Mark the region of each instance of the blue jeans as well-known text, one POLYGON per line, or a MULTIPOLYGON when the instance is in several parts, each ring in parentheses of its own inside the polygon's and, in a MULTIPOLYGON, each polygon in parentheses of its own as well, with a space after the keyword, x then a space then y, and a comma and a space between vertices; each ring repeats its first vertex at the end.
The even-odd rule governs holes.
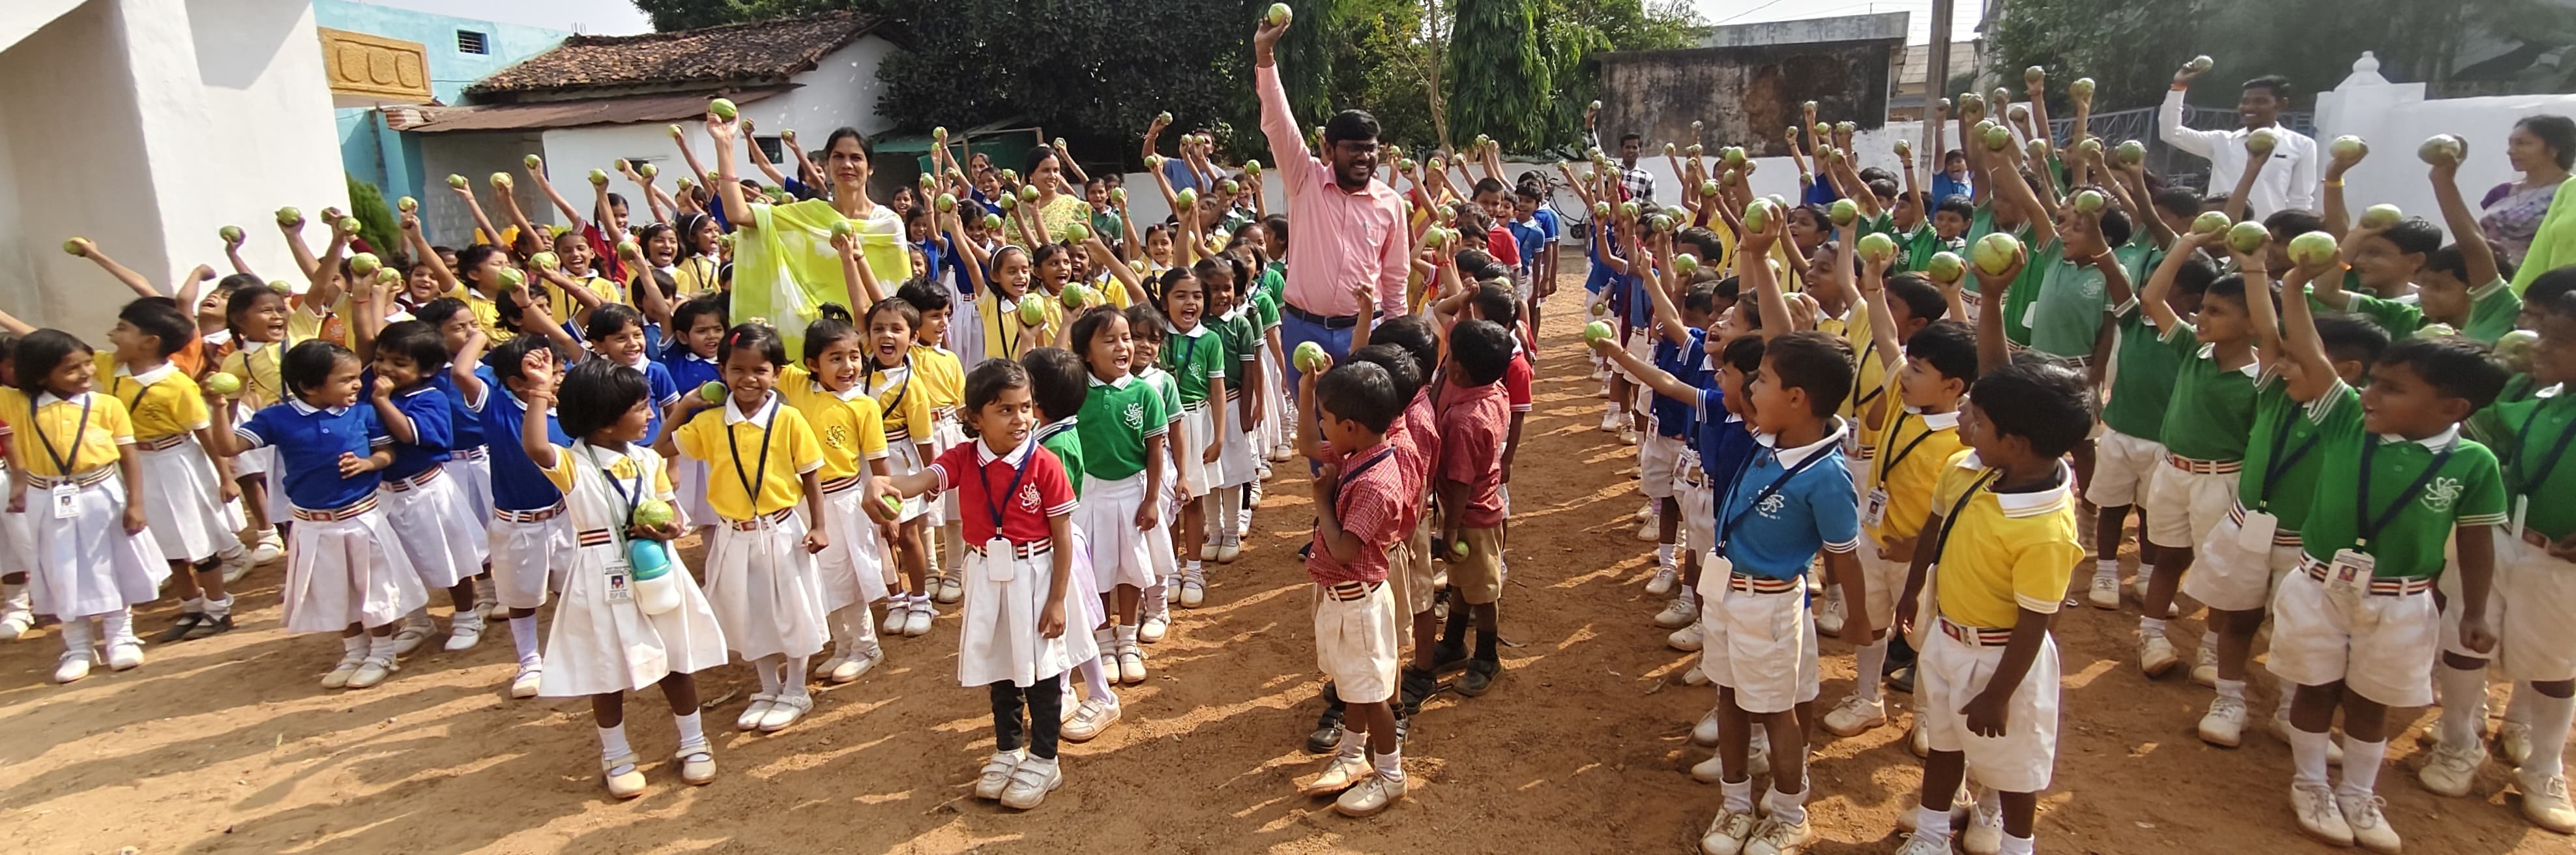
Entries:
POLYGON ((1336 365, 1347 360, 1354 331, 1351 327, 1332 329, 1294 314, 1283 313, 1281 324, 1281 343, 1291 356, 1286 367, 1286 383, 1292 397, 1300 387, 1302 373, 1292 356, 1299 345, 1308 342, 1316 343, 1331 355, 1336 365))

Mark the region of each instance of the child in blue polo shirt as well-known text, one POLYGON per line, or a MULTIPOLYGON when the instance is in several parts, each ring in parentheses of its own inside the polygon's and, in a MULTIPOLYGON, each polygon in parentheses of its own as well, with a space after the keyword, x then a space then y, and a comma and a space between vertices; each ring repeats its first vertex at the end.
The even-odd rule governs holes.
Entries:
MULTIPOLYGON (((534 698, 540 689, 543 667, 535 613, 547 601, 553 580, 568 572, 579 546, 566 516, 563 494, 516 442, 492 441, 487 444, 493 509, 489 540, 490 565, 500 606, 505 608, 519 668, 509 688, 513 698, 534 698)), ((504 343, 473 370, 460 363, 454 370, 459 391, 476 413, 486 438, 517 437, 529 410, 520 393, 532 384, 551 382, 552 373, 529 374, 524 367, 549 343, 535 336, 519 336, 504 343)), ((558 364, 579 351, 566 335, 549 334, 556 339, 551 364, 558 364)), ((545 413, 553 443, 569 446, 572 438, 561 433, 551 407, 545 413)), ((557 325, 534 327, 554 331, 557 325)))
POLYGON ((237 427, 229 425, 229 401, 211 408, 219 454, 234 455, 262 447, 275 447, 294 518, 284 610, 285 629, 291 633, 338 632, 343 636, 344 657, 321 681, 325 688, 370 688, 395 671, 395 622, 425 603, 426 595, 374 498, 382 470, 393 464, 392 441, 370 408, 359 407, 361 363, 354 353, 325 340, 308 340, 292 348, 281 360, 281 379, 290 395, 285 402, 264 408, 237 427))
POLYGON ((473 607, 452 616, 444 649, 455 653, 479 645, 487 616, 498 608, 488 562, 489 530, 492 517, 489 461, 480 419, 459 390, 457 364, 467 366, 467 375, 478 363, 490 341, 464 302, 455 298, 438 298, 413 311, 414 318, 435 328, 448 361, 429 371, 429 383, 441 392, 450 410, 449 459, 440 467, 465 503, 466 520, 476 536, 469 541, 477 571, 470 583, 473 607))
MULTIPOLYGON (((730 326, 726 304, 720 297, 710 296, 684 302, 672 312, 670 324, 675 336, 658 358, 682 395, 693 394, 706 383, 722 381, 717 356, 721 340, 730 326)), ((708 528, 714 526, 717 517, 706 501, 709 465, 702 461, 675 459, 669 461, 676 487, 678 516, 683 530, 708 528)))
MULTIPOLYGON (((452 405, 432 379, 450 358, 438 331, 427 323, 410 319, 375 329, 380 322, 361 300, 354 328, 360 358, 372 362, 371 407, 391 438, 393 461, 382 473, 381 497, 397 542, 410 561, 425 591, 445 591, 453 607, 451 625, 471 614, 479 629, 473 579, 480 571, 487 536, 457 480, 444 477, 454 437, 452 405)), ((424 608, 410 613, 395 634, 397 655, 408 655, 432 634, 436 627, 424 608)))

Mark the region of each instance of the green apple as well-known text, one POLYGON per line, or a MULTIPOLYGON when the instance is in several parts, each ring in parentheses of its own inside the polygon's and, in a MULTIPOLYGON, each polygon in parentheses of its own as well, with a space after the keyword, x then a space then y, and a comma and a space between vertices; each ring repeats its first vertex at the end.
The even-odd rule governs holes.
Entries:
POLYGON ((218 372, 207 375, 203 385, 206 390, 222 396, 230 396, 238 394, 242 387, 242 382, 238 377, 229 373, 218 372))
POLYGON ((2087 137, 2077 142, 2075 146, 2076 151, 2081 155, 2089 159, 2099 157, 2102 153, 2102 144, 2098 138, 2087 137))
POLYGON ((1256 159, 1246 161, 1243 165, 1243 171, 1245 175, 1255 177, 1259 176, 1263 170, 1260 162, 1256 159))
POLYGON ((1671 265, 1675 274, 1685 277, 1693 275, 1699 268, 1698 261, 1695 256, 1684 254, 1675 256, 1671 261, 1671 265))
POLYGON ((2338 242, 2332 234, 2324 231, 2313 231, 2299 235, 2291 240, 2287 247, 2288 256, 2299 266, 2312 268, 2321 267, 2335 260, 2339 251, 2338 242))
POLYGON ((269 283, 270 290, 282 295, 290 295, 294 293, 294 286, 285 280, 275 280, 269 283))
POLYGON ((1848 225, 1855 221, 1860 214, 1856 202, 1848 198, 1843 198, 1835 201, 1828 209, 1829 218, 1835 226, 1848 225))
POLYGON ((845 240, 854 237, 856 233, 854 225, 848 219, 838 219, 831 225, 830 232, 832 237, 845 240))
POLYGON ((489 183, 495 188, 506 192, 514 186, 514 180, 505 172, 494 172, 489 178, 489 183))
POLYGON ((1227 195, 1237 195, 1242 191, 1239 183, 1233 179, 1225 179, 1220 182, 1219 188, 1227 195))
POLYGON ((1597 320, 1587 323, 1583 330, 1582 335, 1587 343, 1595 343, 1610 340, 1615 334, 1611 325, 1606 322, 1597 320))
POLYGON ((1701 195, 1711 197, 1719 195, 1721 188, 1718 182, 1714 179, 1704 179, 1701 183, 1699 188, 1701 195))
POLYGON ((2029 107, 2023 103, 2012 103, 2006 107, 2005 115, 2011 121, 2017 124, 2026 124, 2029 120, 2029 107))
POLYGON ((1078 309, 1088 304, 1090 300, 1091 289, 1080 283, 1076 282, 1067 284, 1058 296, 1063 305, 1069 309, 1078 309))
MULTIPOLYGON (((934 208, 941 213, 947 213, 956 210, 957 200, 953 194, 942 193, 934 199, 934 208)), ((1123 192, 1119 192, 1115 195, 1123 195, 1123 192)))
POLYGON ((614 249, 620 257, 630 256, 641 256, 641 250, 639 244, 632 240, 620 240, 614 249))
POLYGON ((1603 107, 1603 102, 1599 100, 1594 100, 1589 102, 1588 109, 1594 111, 1600 111, 1603 107))
POLYGON ((1772 210, 1770 201, 1765 199, 1754 201, 1748 205, 1741 218, 1743 226, 1747 231, 1758 232, 1767 230, 1772 210))
POLYGON ((83 239, 77 237, 64 241, 62 247, 66 253, 75 257, 86 257, 86 251, 83 247, 83 239))
POLYGON ((727 387, 720 381, 710 380, 698 387, 697 393, 701 400, 709 404, 715 404, 722 403, 727 394, 727 387))
POLYGON ((1747 151, 1742 146, 1728 146, 1721 151, 1721 162, 1728 167, 1739 167, 1746 161, 1747 151))
POLYGON ((1987 123, 1981 133, 1981 138, 1989 150, 1999 152, 2008 149, 2012 144, 2012 134, 2010 129, 2000 124, 1987 123))
POLYGON ((2443 165, 2447 163, 2456 163, 2464 159, 2466 146, 2465 141, 2459 136, 2448 134, 2438 134, 2429 138, 2419 146, 2418 152, 2419 158, 2429 165, 2443 165))
POLYGON ((1836 133, 1847 136, 1856 133, 1858 129, 1856 122, 1846 120, 1835 123, 1834 129, 1836 133))
POLYGON ((2269 238, 2269 234, 2262 223, 2253 221, 2236 222, 2228 231, 2226 238, 2229 247, 2241 253, 2251 253, 2261 248, 2269 238))
POLYGON ((2070 97, 2078 101, 2088 101, 2092 98, 2097 85, 2095 79, 2088 77, 2081 77, 2070 83, 2068 87, 2068 93, 2070 97))
POLYGON ((1704 150, 1704 146, 1698 143, 1694 143, 1684 148, 1684 153, 1689 156, 1695 158, 1702 156, 1704 150))
POLYGON ((1801 103, 1803 112, 1811 114, 1818 110, 1819 106, 1818 102, 1814 100, 1808 100, 1801 103))
POLYGON ((1020 199, 1024 202, 1037 202, 1041 196, 1041 191, 1035 185, 1024 185, 1020 188, 1019 195, 1020 199))
POLYGON ((1674 220, 1669 216, 1659 211, 1652 214, 1646 218, 1646 224, 1648 231, 1655 233, 1665 233, 1671 231, 1674 220))
MULTIPOLYGON (((447 177, 446 182, 452 189, 465 189, 469 183, 468 179, 460 174, 452 174, 447 177)), ((624 160, 619 162, 623 164, 624 160)))
POLYGON ((2255 157, 2268 157, 2277 146, 2277 139, 2271 128, 2260 128, 2249 133, 2244 144, 2245 149, 2248 154, 2255 157))
POLYGON ((2400 207, 2390 204, 2376 204, 2366 209, 2358 219, 2357 224, 2363 228, 2382 229, 2393 226, 2405 217, 2400 207))
POLYGON ((1019 303, 1017 313, 1024 326, 1036 327, 1044 324, 1048 318, 1044 304, 1039 301, 1031 299, 1025 299, 1019 303))
POLYGON ((635 167, 636 172, 640 177, 649 181, 658 175, 658 168, 654 163, 646 162, 635 167))
POLYGON ((1909 142, 1901 138, 1894 141, 1893 148, 1894 152, 1899 158, 1908 159, 1912 158, 1912 150, 1909 142))
POLYGON ((1822 121, 1815 123, 1812 129, 1815 135, 1820 138, 1829 137, 1833 126, 1822 121))
POLYGON ((2047 161, 2051 155, 2049 140, 2042 138, 2034 138, 2027 141, 2026 146, 2026 156, 2033 161, 2047 161))
POLYGON ((354 277, 365 277, 374 273, 382 267, 380 259, 372 253, 361 252, 354 255, 349 258, 347 263, 349 271, 354 277))
POLYGON ((2367 155, 2368 147, 2364 139, 2355 135, 2342 135, 2333 139, 2329 146, 2329 154, 2334 160, 2356 161, 2367 155))
POLYGON ((1988 274, 1998 274, 2014 265, 2019 259, 2023 250, 2021 242, 2010 234, 1998 232, 1989 234, 1975 243, 1971 248, 1971 258, 1978 268, 1988 274))
POLYGON ((674 509, 669 503, 657 498, 645 498, 633 507, 632 521, 636 524, 648 527, 658 527, 672 522, 675 517, 674 509))
POLYGON ((1091 239, 1091 231, 1086 224, 1079 222, 1074 222, 1066 224, 1062 237, 1065 243, 1081 244, 1091 239))
POLYGON ((1014 211, 1018 206, 1018 196, 1006 193, 999 197, 996 201, 999 207, 1006 211, 1014 211))
POLYGON ((496 281, 504 288, 512 288, 519 287, 525 284, 527 278, 523 272, 517 268, 505 267, 497 274, 496 281))
POLYGON ((378 270, 376 276, 378 283, 389 286, 400 286, 404 280, 403 272, 391 267, 383 267, 378 270))
POLYGON ((2025 84, 2036 84, 2042 82, 2047 74, 2042 66, 2033 65, 2025 69, 2024 74, 2025 84))
POLYGON ((1893 258, 1898 248, 1893 238, 1884 233, 1874 232, 1860 238, 1856 246, 1862 258, 1875 262, 1882 262, 1893 258))
POLYGON ((2086 189, 2077 193, 2073 200, 2073 204, 2078 213, 2089 214, 2097 214, 2103 209, 2107 201, 2107 197, 2098 190, 2086 189))
POLYGON ((1004 222, 1003 218, 997 214, 993 214, 988 212, 983 221, 984 227, 988 230, 998 230, 1003 226, 1004 222))
POLYGON ((530 154, 523 157, 522 161, 525 168, 533 171, 541 168, 542 164, 542 160, 540 156, 535 154, 530 154))
POLYGON ((2534 331, 2517 329, 2506 333, 2493 344, 2494 358, 2511 372, 2526 375, 2532 371, 2534 352, 2540 335, 2534 331))
POLYGON ((1597 301, 1590 304, 1588 308, 1589 314, 1596 318, 1609 316, 1611 309, 1606 301, 1597 301))
POLYGON ((2196 74, 2205 73, 2215 66, 2212 58, 2206 55, 2197 55, 2185 63, 2185 69, 2196 74))
POLYGON ((219 237, 222 242, 229 244, 242 242, 245 236, 243 231, 239 226, 227 225, 219 228, 219 237))
POLYGON ((1461 539, 1451 542, 1451 551, 1456 558, 1464 558, 1470 555, 1471 548, 1465 540, 1461 539))
POLYGON ((1396 165, 1399 172, 1412 172, 1417 166, 1416 162, 1410 158, 1400 158, 1396 161, 1396 165))
POLYGON ((275 221, 282 226, 295 226, 301 223, 303 219, 300 210, 291 206, 279 208, 275 214, 275 221))
POLYGON ((2191 224, 2191 233, 2198 235, 2216 234, 2231 226, 2231 219, 2222 212, 2210 211, 2198 215, 2191 224))
POLYGON ((935 140, 944 141, 949 135, 948 129, 944 126, 936 126, 933 130, 933 136, 935 140))
POLYGON ((1306 341, 1299 344, 1293 351, 1294 365, 1303 373, 1316 373, 1330 367, 1331 361, 1325 349, 1317 342, 1306 341))
POLYGON ((2142 164, 2145 154, 2145 145, 2139 140, 2129 140, 2120 143, 2112 150, 2115 156, 2122 164, 2142 164))
POLYGON ((1191 209, 1195 207, 1197 200, 1197 194, 1194 189, 1184 188, 1175 194, 1174 203, 1178 209, 1191 209))
POLYGON ((1641 208, 1634 200, 1622 201, 1619 208, 1622 219, 1633 219, 1640 216, 1641 208))
POLYGON ((1988 99, 1989 104, 1999 109, 2013 103, 2011 91, 2004 87, 1999 86, 1989 92, 1988 99))
POLYGON ((1679 148, 1677 144, 1668 141, 1664 147, 1664 152, 1668 157, 1677 156, 1679 152, 1679 148))
POLYGON ((605 170, 597 169, 591 169, 587 175, 589 182, 597 186, 603 186, 607 184, 609 180, 609 175, 605 170))
POLYGON ((419 207, 419 203, 414 197, 404 196, 398 199, 397 206, 400 211, 406 213, 413 213, 417 211, 419 207))
POLYGON ((1446 237, 1446 230, 1440 227, 1434 226, 1426 230, 1423 237, 1424 247, 1435 249, 1441 248, 1446 237))
POLYGON ((721 121, 729 122, 735 120, 738 115, 738 107, 728 99, 719 97, 711 100, 708 105, 707 112, 721 121))
POLYGON ((1962 94, 1956 99, 1962 116, 1977 116, 1983 114, 1985 107, 1984 98, 1979 94, 1971 92, 1962 94))
POLYGON ((341 217, 336 224, 337 230, 352 234, 358 233, 364 224, 355 217, 341 217))
POLYGON ((1593 215, 1597 218, 1607 218, 1611 216, 1612 210, 1610 203, 1604 201, 1602 202, 1596 202, 1593 207, 1593 215))
POLYGON ((881 507, 889 517, 901 515, 902 499, 891 493, 884 493, 879 495, 879 502, 881 507))

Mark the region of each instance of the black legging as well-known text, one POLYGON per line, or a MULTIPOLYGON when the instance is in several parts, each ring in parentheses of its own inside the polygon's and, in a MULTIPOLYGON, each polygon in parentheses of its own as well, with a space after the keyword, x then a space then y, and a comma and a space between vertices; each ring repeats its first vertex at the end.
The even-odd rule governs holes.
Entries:
POLYGON ((1040 679, 1024 689, 1006 681, 989 684, 998 751, 1011 751, 1021 747, 1023 732, 1022 712, 1024 704, 1028 713, 1028 742, 1031 755, 1043 759, 1055 759, 1058 751, 1063 696, 1061 674, 1040 679))

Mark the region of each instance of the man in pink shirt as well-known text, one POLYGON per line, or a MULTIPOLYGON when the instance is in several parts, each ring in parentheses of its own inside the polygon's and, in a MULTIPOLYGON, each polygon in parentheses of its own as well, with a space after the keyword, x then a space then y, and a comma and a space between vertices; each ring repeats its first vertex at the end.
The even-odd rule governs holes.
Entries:
MULTIPOLYGON (((1307 148, 1303 131, 1290 114, 1272 50, 1289 25, 1272 25, 1264 21, 1254 35, 1257 92, 1261 102, 1261 128, 1268 139, 1296 233, 1288 251, 1280 343, 1292 352, 1300 344, 1314 341, 1336 357, 1349 352, 1355 326, 1379 311, 1390 317, 1403 313, 1410 249, 1404 205, 1397 191, 1372 177, 1379 163, 1379 123, 1367 112, 1355 109, 1338 112, 1324 125, 1322 160, 1307 148), (1374 283, 1374 306, 1360 306, 1348 283, 1374 283)), ((1286 383, 1296 389, 1301 372, 1291 359, 1286 383)))

